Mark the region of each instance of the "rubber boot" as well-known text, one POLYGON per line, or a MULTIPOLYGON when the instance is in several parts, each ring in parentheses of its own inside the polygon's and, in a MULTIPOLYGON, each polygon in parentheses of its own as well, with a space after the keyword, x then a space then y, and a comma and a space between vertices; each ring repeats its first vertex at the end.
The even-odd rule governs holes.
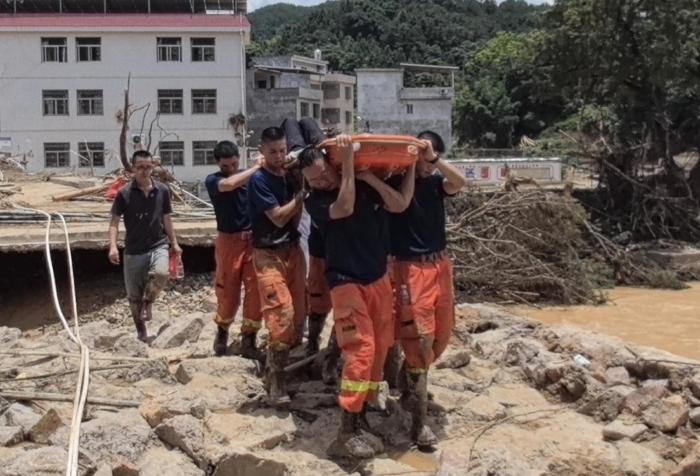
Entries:
POLYGON ((267 372, 266 379, 267 383, 266 388, 268 392, 268 402, 271 406, 278 407, 283 407, 292 402, 287 392, 286 385, 286 373, 284 369, 288 363, 289 349, 279 350, 272 350, 268 345, 267 366, 267 372))
POLYGON ((325 384, 330 385, 336 384, 338 380, 338 362, 340 358, 341 352, 336 339, 334 331, 329 338, 328 351, 323 362, 322 369, 322 379, 325 384))
POLYGON ((214 353, 218 356, 222 356, 226 354, 228 343, 228 330, 222 327, 217 325, 217 334, 214 341, 213 346, 214 353))
POLYGON ((372 429, 367 418, 367 404, 365 403, 361 411, 358 415, 358 425, 361 432, 362 436, 375 452, 375 454, 381 454, 384 450, 384 446, 381 437, 374 431, 372 429))
POLYGON ((261 362, 265 362, 265 354, 256 348, 256 333, 247 333, 241 335, 241 356, 247 359, 256 360, 261 362))
POLYGON ((132 318, 136 328, 137 334, 137 338, 142 342, 147 343, 148 339, 147 329, 146 325, 141 318, 142 306, 142 302, 136 301, 129 301, 132 318))
POLYGON ((384 379, 389 385, 389 390, 398 390, 400 386, 399 380, 403 362, 403 357, 400 345, 397 341, 388 351, 383 372, 384 379))
POLYGON ((341 410, 341 419, 337 437, 328 449, 328 454, 332 457, 365 459, 372 458, 375 454, 374 450, 362 436, 359 426, 359 414, 341 410))
POLYGON ((319 350, 319 343, 320 335, 323 329, 326 317, 326 315, 322 314, 311 313, 308 317, 308 335, 305 355, 310 356, 316 354, 319 350))
POLYGON ((427 380, 427 372, 419 374, 409 374, 412 390, 415 394, 415 398, 411 400, 413 404, 411 409, 412 417, 411 437, 415 444, 420 448, 429 447, 437 443, 437 439, 435 435, 427 424, 427 409, 428 403, 427 380))

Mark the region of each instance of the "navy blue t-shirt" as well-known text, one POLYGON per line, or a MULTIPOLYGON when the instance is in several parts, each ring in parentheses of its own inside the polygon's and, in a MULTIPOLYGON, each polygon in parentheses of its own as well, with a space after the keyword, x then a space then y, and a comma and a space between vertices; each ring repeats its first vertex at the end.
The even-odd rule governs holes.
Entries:
MULTIPOLYGON (((443 251, 446 247, 446 226, 444 199, 446 195, 443 185, 444 177, 438 173, 428 177, 416 179, 414 196, 408 208, 402 214, 389 214, 389 219, 391 243, 391 254, 398 257, 410 257, 443 251)), ((401 181, 402 177, 398 176, 390 178, 389 183, 393 185, 401 181)))
POLYGON ((327 191, 314 190, 306 201, 307 209, 313 221, 318 225, 325 246, 326 276, 330 288, 347 283, 369 284, 381 278, 386 273, 389 244, 387 213, 379 193, 363 181, 356 181, 356 199, 352 216, 332 221, 329 214, 330 205, 337 199, 339 190, 327 191))
POLYGON ((254 248, 273 249, 298 240, 300 235, 291 219, 283 228, 277 227, 268 217, 265 212, 288 203, 294 196, 292 185, 285 177, 278 176, 269 172, 262 167, 251 178, 248 185, 248 197, 249 215, 252 228, 254 248))
POLYGON ((310 227, 310 231, 308 239, 308 246, 309 254, 314 257, 321 258, 325 258, 325 248, 322 235, 320 230, 316 224, 312 221, 310 227))
POLYGON ((207 176, 205 182, 208 193, 214 207, 217 223, 217 230, 224 233, 237 233, 243 231, 250 230, 251 226, 248 211, 247 186, 242 186, 232 191, 222 192, 218 190, 219 182, 227 177, 220 172, 216 172, 207 176))

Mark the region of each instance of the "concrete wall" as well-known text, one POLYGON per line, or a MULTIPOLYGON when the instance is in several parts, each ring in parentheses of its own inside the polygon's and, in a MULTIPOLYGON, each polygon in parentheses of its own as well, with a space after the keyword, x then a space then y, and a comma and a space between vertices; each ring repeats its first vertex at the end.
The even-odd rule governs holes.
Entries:
POLYGON ((385 134, 402 134, 415 135, 428 128, 440 134, 449 147, 452 141, 452 99, 455 92, 450 88, 403 88, 403 71, 399 69, 361 69, 356 71, 357 77, 357 113, 361 118, 358 128, 364 130, 368 121, 372 133, 385 134), (407 110, 408 106, 412 107, 412 113, 407 110))
MULTIPOLYGON (((71 148, 77 152, 79 141, 104 142, 106 151, 105 167, 95 169, 97 173, 105 173, 120 166, 118 158, 120 125, 114 116, 123 108, 123 95, 129 72, 131 76, 130 102, 136 106, 152 104, 146 116, 146 131, 157 110, 157 89, 182 89, 184 113, 180 115, 161 115, 160 123, 163 128, 175 134, 164 139, 184 141, 185 165, 173 168, 177 178, 188 181, 200 180, 211 171, 212 166, 192 166, 192 141, 234 139, 227 121, 229 115, 244 112, 245 85, 241 72, 243 47, 240 33, 208 32, 165 33, 128 31, 122 32, 90 32, 81 34, 58 32, 0 32, 0 136, 12 138, 12 153, 27 154, 29 170, 35 172, 44 168, 44 142, 70 142, 71 148), (43 116, 41 91, 45 89, 69 90, 69 116, 43 116), (104 114, 100 116, 77 116, 77 89, 99 89, 103 91, 104 114), (41 36, 68 37, 68 63, 41 62, 41 36), (192 115, 191 89, 217 89, 217 114, 192 115), (156 40, 158 36, 182 37, 182 62, 157 62, 156 40), (191 62, 189 39, 197 37, 216 37, 216 62, 191 62), (101 38, 101 62, 76 62, 76 36, 101 38)), ((144 112, 136 112, 131 120, 129 137, 139 133, 144 112)), ((70 168, 53 170, 88 170, 77 167, 78 158, 71 154, 70 168)), ((152 139, 157 143, 160 132, 155 126, 152 139)))

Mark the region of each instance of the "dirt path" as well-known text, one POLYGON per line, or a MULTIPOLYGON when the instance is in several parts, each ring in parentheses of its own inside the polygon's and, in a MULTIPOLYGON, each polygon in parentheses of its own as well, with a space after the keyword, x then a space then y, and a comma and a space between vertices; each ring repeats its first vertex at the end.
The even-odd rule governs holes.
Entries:
POLYGON ((585 329, 619 337, 627 341, 664 350, 700 361, 700 283, 691 283, 691 288, 680 291, 656 290, 637 288, 616 288, 609 293, 610 303, 603 306, 553 307, 538 309, 527 307, 516 307, 513 312, 550 324, 571 324, 585 329))

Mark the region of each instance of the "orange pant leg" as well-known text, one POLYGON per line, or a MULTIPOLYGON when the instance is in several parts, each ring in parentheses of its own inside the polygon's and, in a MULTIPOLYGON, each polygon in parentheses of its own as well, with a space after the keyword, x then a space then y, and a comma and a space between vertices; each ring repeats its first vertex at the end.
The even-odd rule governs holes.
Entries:
POLYGON ((220 233, 216 237, 215 248, 216 271, 215 276, 215 292, 217 299, 217 310, 213 320, 221 327, 228 329, 233 321, 240 304, 240 298, 242 274, 243 254, 246 245, 231 235, 220 233))
POLYGON ((243 301, 243 320, 241 324, 241 334, 253 334, 258 332, 262 325, 263 318, 256 274, 253 261, 253 256, 254 252, 251 241, 249 241, 245 250, 242 268, 242 276, 245 293, 243 301))
POLYGON ((394 333, 395 331, 392 312, 393 302, 391 295, 391 283, 389 278, 386 274, 384 277, 368 286, 366 286, 366 296, 369 312, 373 322, 375 345, 375 350, 374 359, 371 370, 370 381, 370 385, 368 393, 368 401, 374 401, 376 397, 379 384, 383 379, 383 373, 388 351, 394 343, 394 333))
POLYGON ((455 325, 455 304, 453 282, 453 267, 449 258, 444 258, 437 263, 438 269, 437 283, 438 289, 438 295, 435 310, 435 340, 433 345, 434 359, 437 360, 442 354, 446 348, 455 325))
POLYGON ((290 249, 287 258, 287 284, 291 296, 293 309, 293 322, 295 333, 295 337, 292 346, 300 345, 302 341, 307 308, 306 295, 306 261, 300 246, 298 245, 290 249))
POLYGON ((309 256, 309 271, 307 280, 308 302, 308 314, 316 314, 325 315, 329 313, 332 307, 329 290, 325 276, 325 260, 319 257, 309 256))
POLYGON ((331 296, 334 313, 334 327, 338 344, 342 352, 344 362, 342 372, 339 400, 340 407, 349 412, 357 413, 361 411, 369 392, 374 360, 376 352, 375 347, 374 326, 365 297, 363 286, 356 284, 346 284, 331 289, 331 296))
POLYGON ((291 347, 295 342, 296 338, 294 326, 294 317, 295 311, 287 280, 287 250, 276 250, 254 249, 254 263, 263 318, 269 333, 269 345, 274 350, 281 350, 291 347))

